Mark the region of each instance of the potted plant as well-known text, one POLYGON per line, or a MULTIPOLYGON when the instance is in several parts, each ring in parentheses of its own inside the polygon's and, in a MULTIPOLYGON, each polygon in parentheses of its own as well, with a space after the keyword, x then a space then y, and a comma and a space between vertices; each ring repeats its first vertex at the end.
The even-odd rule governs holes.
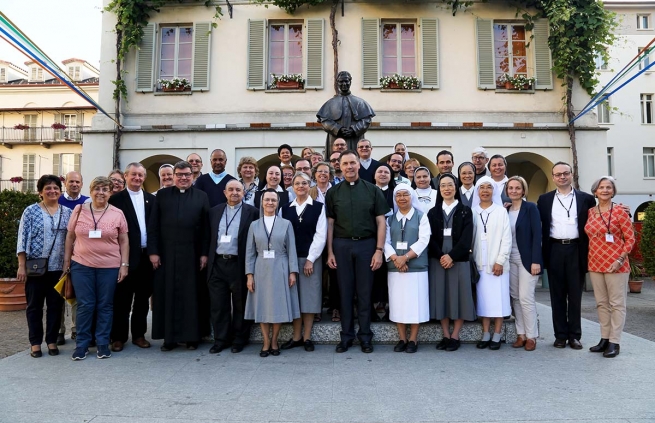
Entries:
POLYGON ((280 74, 282 75, 271 74, 271 89, 302 89, 304 86, 305 80, 301 74, 280 74))
POLYGON ((643 264, 639 260, 631 258, 629 263, 630 267, 629 279, 628 284, 630 293, 641 293, 643 284, 643 272, 644 274, 643 264))
POLYGON ((537 78, 532 77, 528 77, 525 75, 520 75, 512 76, 507 73, 505 73, 499 77, 498 80, 499 85, 504 86, 505 89, 510 90, 527 90, 533 88, 537 78))
POLYGON ((380 84, 383 89, 389 89, 412 90, 419 89, 421 86, 421 82, 416 76, 394 74, 393 75, 385 76, 380 78, 380 84))
POLYGON ((56 122, 52 124, 51 127, 56 130, 64 130, 68 127, 62 123, 56 122))
POLYGON ((160 79, 157 81, 160 86, 162 91, 167 92, 180 92, 187 91, 191 90, 191 84, 189 80, 185 78, 175 78, 171 79, 160 79))
POLYGON ((655 279, 655 202, 651 202, 645 211, 645 215, 642 226, 641 231, 640 249, 643 261, 643 266, 646 273, 655 279))
POLYGON ((24 130, 29 129, 29 126, 27 125, 21 124, 17 124, 12 128, 19 130, 24 130))
POLYGON ((33 193, 25 193, 17 191, 3 190, 0 194, 0 311, 7 311, 24 310, 26 306, 24 284, 16 279, 18 261, 16 255, 16 249, 19 223, 23 212, 26 207, 39 201, 38 195, 33 193))

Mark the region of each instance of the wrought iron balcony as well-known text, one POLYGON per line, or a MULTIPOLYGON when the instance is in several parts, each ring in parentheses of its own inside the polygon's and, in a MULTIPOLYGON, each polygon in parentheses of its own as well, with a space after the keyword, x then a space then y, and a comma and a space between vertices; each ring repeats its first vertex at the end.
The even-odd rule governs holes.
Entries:
POLYGON ((70 126, 65 129, 55 129, 51 127, 29 127, 26 129, 16 129, 12 127, 2 127, 0 130, 0 144, 10 148, 15 144, 42 144, 46 146, 57 143, 82 143, 82 131, 91 129, 89 126, 70 126))

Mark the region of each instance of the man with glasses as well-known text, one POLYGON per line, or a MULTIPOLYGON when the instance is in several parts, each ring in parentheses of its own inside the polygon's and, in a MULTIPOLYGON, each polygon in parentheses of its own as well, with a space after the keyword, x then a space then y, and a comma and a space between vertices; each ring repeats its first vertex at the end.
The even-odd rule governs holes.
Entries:
POLYGON ((339 138, 335 139, 332 145, 332 152, 337 152, 341 153, 347 149, 347 145, 346 141, 342 138, 339 138))
POLYGON ((220 204, 226 203, 227 199, 224 192, 227 182, 235 178, 225 170, 227 160, 225 152, 220 149, 215 149, 210 156, 212 171, 202 175, 196 179, 194 184, 195 188, 204 191, 208 196, 210 208, 220 204))
POLYGON ((581 350, 581 301, 588 261, 589 240, 584 230, 590 208, 595 207, 595 198, 591 195, 572 188, 573 175, 571 165, 558 161, 552 168, 552 177, 557 189, 540 196, 537 203, 542 223, 542 254, 549 281, 553 326, 555 333, 554 348, 565 348, 567 341, 572 349, 581 350))
POLYGON ((208 304, 206 314, 201 299, 207 301, 207 282, 200 277, 200 272, 206 267, 210 236, 208 220, 209 202, 206 193, 192 187, 193 175, 191 163, 180 161, 174 165, 174 186, 159 191, 148 223, 147 246, 149 257, 155 272, 153 296, 152 339, 164 339, 161 351, 169 351, 177 347, 179 342, 186 342, 187 349, 196 350, 201 337, 209 334, 208 304))
POLYGON ((202 175, 201 171, 203 164, 201 157, 195 153, 191 153, 187 158, 187 162, 191 164, 191 168, 193 173, 193 180, 192 184, 195 184, 195 181, 202 175))
POLYGON ((387 163, 393 171, 393 178, 396 184, 402 183, 410 185, 410 180, 406 178, 401 175, 401 171, 403 170, 403 156, 399 153, 393 153, 388 157, 387 163))
POLYGON ((490 176, 490 172, 487 167, 487 164, 489 160, 488 152, 485 148, 480 146, 475 148, 472 153, 472 157, 471 161, 475 167, 475 178, 474 183, 476 183, 481 177, 486 176, 490 176))
MULTIPOLYGON (((310 161, 306 159, 301 159, 296 162, 295 167, 295 171, 304 173, 310 177, 311 180, 312 174, 310 161)), ((289 203, 295 200, 296 196, 292 186, 288 186, 290 187, 286 187, 286 190, 289 194, 289 203)), ((312 187, 316 184, 312 180, 310 187, 312 187)))
MULTIPOLYGON (((331 154, 330 158, 330 162, 331 166, 335 169, 334 176, 333 185, 335 185, 343 181, 345 179, 344 178, 341 171, 339 163, 339 158, 341 153, 338 151, 336 151, 331 154)), ((345 143, 344 141, 344 145, 345 147, 345 143)))
POLYGON ((357 152, 359 155, 359 160, 360 164, 358 173, 360 178, 368 182, 375 184, 374 178, 376 170, 382 164, 376 160, 371 158, 372 152, 372 143, 368 139, 363 139, 357 142, 357 152))

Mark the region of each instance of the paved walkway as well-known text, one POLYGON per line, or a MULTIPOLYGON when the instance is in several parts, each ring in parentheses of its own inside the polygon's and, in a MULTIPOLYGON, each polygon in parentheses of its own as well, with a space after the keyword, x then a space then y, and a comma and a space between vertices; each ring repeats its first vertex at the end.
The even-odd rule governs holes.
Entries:
POLYGON ((207 350, 159 352, 159 342, 151 350, 139 350, 131 345, 108 360, 97 360, 92 354, 83 362, 72 362, 70 356, 73 346, 69 343, 63 347, 61 356, 32 359, 26 351, 0 360, 0 422, 16 423, 37 421, 95 423, 278 422, 442 422, 450 421, 635 422, 655 421, 655 401, 652 396, 655 373, 655 343, 629 334, 623 335, 621 356, 609 360, 585 350, 599 339, 598 324, 583 320, 583 351, 554 349, 549 307, 539 305, 542 335, 536 351, 530 353, 503 345, 500 351, 478 350, 470 344, 453 353, 436 351, 433 345, 422 345, 417 354, 392 353, 392 346, 377 346, 374 354, 363 354, 356 347, 344 354, 335 354, 333 345, 321 345, 311 354, 298 349, 263 359, 256 354, 261 346, 251 345, 240 354, 208 355, 207 350))

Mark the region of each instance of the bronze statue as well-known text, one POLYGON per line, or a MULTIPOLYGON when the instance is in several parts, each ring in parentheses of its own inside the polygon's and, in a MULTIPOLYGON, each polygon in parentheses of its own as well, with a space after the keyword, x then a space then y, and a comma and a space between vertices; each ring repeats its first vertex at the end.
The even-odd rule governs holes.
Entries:
POLYGON ((323 128, 327 133, 327 137, 326 154, 329 155, 332 151, 332 145, 335 139, 342 138, 346 140, 348 149, 355 150, 357 142, 363 138, 370 125, 375 113, 368 103, 364 100, 351 94, 350 89, 352 78, 349 72, 345 71, 340 71, 337 76, 337 82, 340 92, 340 94, 327 101, 320 109, 316 115, 323 128))

